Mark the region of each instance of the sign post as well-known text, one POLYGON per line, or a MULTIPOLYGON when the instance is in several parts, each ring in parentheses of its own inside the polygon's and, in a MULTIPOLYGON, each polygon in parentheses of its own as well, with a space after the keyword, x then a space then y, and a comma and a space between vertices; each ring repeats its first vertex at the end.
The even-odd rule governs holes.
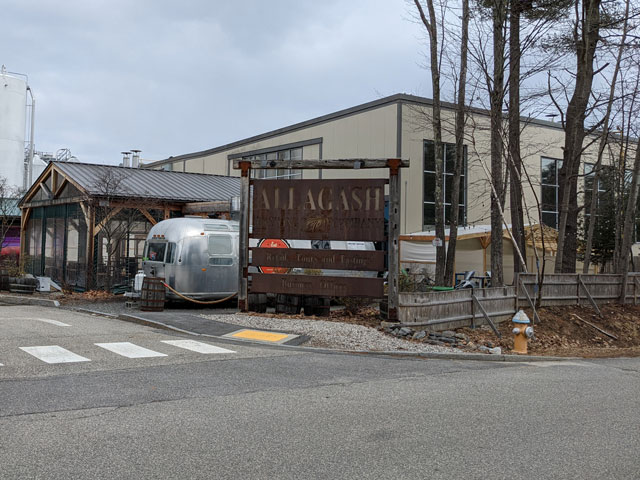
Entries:
POLYGON ((358 296, 380 298, 384 296, 383 279, 369 277, 286 274, 291 268, 367 271, 373 272, 385 270, 383 251, 349 250, 320 250, 293 248, 249 248, 249 238, 262 239, 379 242, 387 241, 389 275, 388 318, 396 321, 398 302, 400 191, 399 168, 409 166, 409 161, 398 159, 348 159, 336 160, 270 161, 267 167, 259 160, 234 160, 234 168, 241 170, 240 250, 239 263, 239 310, 248 310, 248 282, 249 250, 252 258, 251 265, 259 268, 259 272, 252 273, 250 293, 277 293, 328 297, 343 296, 358 296), (340 169, 389 168, 389 178, 359 179, 290 180, 250 179, 251 168, 282 169, 340 169), (385 235, 385 186, 389 184, 389 221, 388 236, 385 235), (250 211, 252 219, 252 230, 249 234, 250 211))

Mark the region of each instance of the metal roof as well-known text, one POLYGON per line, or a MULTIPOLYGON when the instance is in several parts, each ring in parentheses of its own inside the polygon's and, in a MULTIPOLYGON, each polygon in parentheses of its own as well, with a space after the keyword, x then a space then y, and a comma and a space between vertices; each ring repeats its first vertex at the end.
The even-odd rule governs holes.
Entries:
POLYGON ((215 175, 177 172, 74 162, 53 162, 55 166, 92 196, 108 196, 136 198, 145 198, 185 202, 225 201, 240 195, 240 178, 215 175), (112 183, 117 186, 112 191, 108 191, 104 184, 107 179, 118 179, 112 183))

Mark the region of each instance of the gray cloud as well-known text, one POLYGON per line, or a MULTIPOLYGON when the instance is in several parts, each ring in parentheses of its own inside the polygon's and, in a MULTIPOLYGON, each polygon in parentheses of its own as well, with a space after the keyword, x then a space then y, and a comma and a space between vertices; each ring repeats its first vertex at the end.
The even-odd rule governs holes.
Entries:
POLYGON ((84 162, 117 163, 122 149, 141 148, 144 158, 157 159, 216 146, 393 93, 404 92, 424 94, 426 72, 418 67, 422 48, 420 28, 406 20, 406 3, 401 0, 305 1, 187 1, 118 0, 14 1, 2 2, 0 60, 9 70, 27 74, 37 100, 36 139, 38 150, 52 151, 66 146, 84 162))

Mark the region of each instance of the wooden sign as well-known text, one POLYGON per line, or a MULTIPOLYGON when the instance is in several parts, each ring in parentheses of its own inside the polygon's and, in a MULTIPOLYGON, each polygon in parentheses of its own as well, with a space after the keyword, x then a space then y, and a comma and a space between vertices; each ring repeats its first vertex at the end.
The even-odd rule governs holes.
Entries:
POLYGON ((259 266, 263 273, 286 273, 272 271, 272 267, 302 268, 309 269, 326 269, 372 271, 383 271, 385 251, 345 250, 324 250, 277 248, 252 248, 252 265, 259 266))
POLYGON ((253 273, 250 291, 254 293, 280 293, 294 295, 316 295, 328 297, 346 297, 357 296, 379 298, 384 297, 384 282, 382 278, 360 277, 348 277, 281 274, 267 274, 253 273))
POLYGON ((332 240, 384 241, 384 195, 385 179, 342 179, 338 180, 253 180, 253 238, 270 238, 332 240))

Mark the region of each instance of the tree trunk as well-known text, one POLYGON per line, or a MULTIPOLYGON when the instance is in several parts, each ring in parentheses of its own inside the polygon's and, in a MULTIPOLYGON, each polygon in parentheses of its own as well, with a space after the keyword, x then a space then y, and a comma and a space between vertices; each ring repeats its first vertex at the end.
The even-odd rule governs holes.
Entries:
POLYGON ((503 271, 503 224, 501 214, 501 200, 504 194, 503 189, 503 145, 502 140, 503 122, 502 109, 504 94, 504 49, 505 45, 504 28, 506 6, 504 0, 496 0, 492 8, 493 32, 493 87, 490 94, 491 108, 491 176, 495 191, 491 199, 491 262, 492 286, 500 286, 504 284, 503 271))
POLYGON ((523 207, 522 174, 522 162, 520 148, 520 59, 521 55, 520 42, 520 1, 512 0, 511 4, 509 50, 510 63, 509 82, 509 130, 508 135, 510 179, 510 194, 511 232, 517 248, 513 249, 514 274, 526 270, 526 265, 522 265, 521 258, 526 259, 526 252, 523 207), (522 255, 516 250, 519 249, 522 255))
POLYGON ((593 64, 597 45, 599 39, 600 7, 601 0, 586 0, 581 4, 582 10, 580 17, 575 20, 582 25, 582 31, 574 30, 574 40, 576 47, 577 68, 574 93, 568 105, 566 115, 565 142, 562 167, 560 169, 558 177, 560 203, 559 208, 558 248, 555 269, 556 273, 575 273, 577 246, 577 219, 578 215, 577 194, 577 184, 582 150, 585 131, 584 127, 586 112, 590 97, 594 74, 593 64))
POLYGON ((460 58, 460 73, 458 87, 458 95, 456 109, 455 128, 456 156, 452 182, 451 203, 451 213, 449 227, 449 241, 447 250, 446 265, 444 277, 444 283, 449 286, 454 284, 456 246, 457 246, 457 233, 459 221, 459 205, 460 179, 465 158, 464 143, 466 88, 466 84, 468 49, 468 28, 470 15, 469 10, 469 0, 463 0, 463 9, 460 58))
POLYGON ((629 254, 633 239, 633 229, 635 222, 638 193, 640 170, 640 141, 636 148, 636 152, 634 162, 633 175, 632 182, 625 213, 624 224, 624 228, 622 237, 618 270, 623 276, 623 282, 621 294, 621 302, 624 304, 626 288, 626 283, 629 267, 629 254))
POLYGON ((444 177, 443 173, 444 161, 442 138, 441 113, 440 82, 437 23, 433 0, 426 0, 429 18, 425 16, 422 6, 418 0, 414 0, 422 21, 429 34, 430 52, 430 64, 433 94, 432 125, 434 137, 435 169, 435 189, 434 193, 435 207, 435 235, 442 240, 442 245, 436 248, 436 276, 435 281, 436 285, 445 285, 444 276, 446 257, 446 246, 444 214, 443 181, 444 177))

